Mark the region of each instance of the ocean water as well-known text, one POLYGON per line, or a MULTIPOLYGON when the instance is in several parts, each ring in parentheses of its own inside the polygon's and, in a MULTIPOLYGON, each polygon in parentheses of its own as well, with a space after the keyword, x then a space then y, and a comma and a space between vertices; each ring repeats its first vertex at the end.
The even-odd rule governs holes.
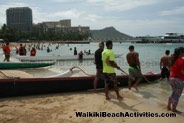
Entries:
MULTIPOLYGON (((123 55, 115 60, 120 67, 125 71, 128 72, 128 65, 126 59, 126 55, 129 51, 128 48, 130 45, 134 45, 135 49, 135 51, 139 53, 139 57, 141 64, 142 72, 145 73, 149 72, 158 73, 160 72, 159 63, 160 65, 160 58, 164 55, 166 50, 170 50, 172 54, 173 53, 175 48, 180 46, 184 46, 184 44, 180 43, 172 44, 140 44, 122 43, 113 43, 113 50, 115 54, 121 54, 123 55)), ((76 47, 78 52, 83 51, 83 52, 86 51, 90 50, 92 54, 93 53, 98 49, 98 43, 92 43, 88 44, 68 44, 70 45, 64 44, 60 45, 58 49, 54 48, 57 46, 55 45, 50 46, 50 49, 52 49, 52 52, 48 53, 47 54, 46 50, 40 51, 38 49, 37 54, 41 56, 44 55, 50 56, 57 55, 64 56, 69 55, 73 55, 73 51, 74 47, 76 47)), ((85 70, 91 74, 94 74, 95 72, 95 67, 94 60, 83 60, 82 62, 77 60, 75 61, 57 61, 55 65, 56 67, 65 68, 70 68, 73 66, 78 66, 85 70)), ((121 72, 117 70, 117 74, 121 74, 121 72)))

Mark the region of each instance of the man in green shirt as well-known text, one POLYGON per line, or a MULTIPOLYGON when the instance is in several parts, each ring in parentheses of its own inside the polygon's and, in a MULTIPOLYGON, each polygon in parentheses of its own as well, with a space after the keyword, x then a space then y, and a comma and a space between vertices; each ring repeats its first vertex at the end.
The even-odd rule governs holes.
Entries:
POLYGON ((106 42, 106 45, 107 49, 105 49, 102 53, 102 58, 103 68, 103 72, 105 76, 105 95, 107 100, 110 100, 108 93, 109 91, 108 87, 110 83, 111 85, 111 82, 114 86, 114 89, 116 93, 118 99, 124 98, 120 96, 117 83, 118 83, 116 77, 115 68, 120 69, 120 68, 116 63, 114 60, 115 60, 115 56, 113 51, 111 50, 113 46, 112 41, 110 41, 110 40, 106 42))

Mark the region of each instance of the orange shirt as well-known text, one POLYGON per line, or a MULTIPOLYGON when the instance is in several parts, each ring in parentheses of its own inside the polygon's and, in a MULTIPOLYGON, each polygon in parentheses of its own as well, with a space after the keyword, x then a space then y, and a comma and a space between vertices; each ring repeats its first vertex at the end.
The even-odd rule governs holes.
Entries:
POLYGON ((30 56, 35 56, 36 54, 36 50, 34 50, 32 49, 30 53, 30 56))
POLYGON ((6 45, 4 48, 5 54, 8 55, 10 54, 10 47, 6 45))
POLYGON ((176 77, 182 80, 184 80, 184 74, 181 73, 181 70, 184 70, 184 59, 180 58, 178 58, 175 62, 170 68, 171 70, 170 77, 176 77))

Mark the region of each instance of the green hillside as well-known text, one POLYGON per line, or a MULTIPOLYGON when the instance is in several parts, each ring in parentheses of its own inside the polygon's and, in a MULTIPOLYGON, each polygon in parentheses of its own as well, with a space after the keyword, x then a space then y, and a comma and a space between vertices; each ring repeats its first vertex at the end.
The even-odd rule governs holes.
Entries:
POLYGON ((133 37, 126 34, 122 33, 118 31, 113 27, 106 27, 106 28, 99 30, 91 30, 92 38, 94 40, 101 40, 103 41, 108 40, 119 41, 126 40, 134 38, 133 37))

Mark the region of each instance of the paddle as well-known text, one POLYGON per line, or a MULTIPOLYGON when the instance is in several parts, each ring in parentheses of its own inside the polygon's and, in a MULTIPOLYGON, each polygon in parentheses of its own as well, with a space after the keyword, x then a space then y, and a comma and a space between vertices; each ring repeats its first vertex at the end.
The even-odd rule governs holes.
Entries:
POLYGON ((147 83, 151 83, 152 82, 148 81, 146 77, 141 73, 142 77, 144 78, 147 83))

